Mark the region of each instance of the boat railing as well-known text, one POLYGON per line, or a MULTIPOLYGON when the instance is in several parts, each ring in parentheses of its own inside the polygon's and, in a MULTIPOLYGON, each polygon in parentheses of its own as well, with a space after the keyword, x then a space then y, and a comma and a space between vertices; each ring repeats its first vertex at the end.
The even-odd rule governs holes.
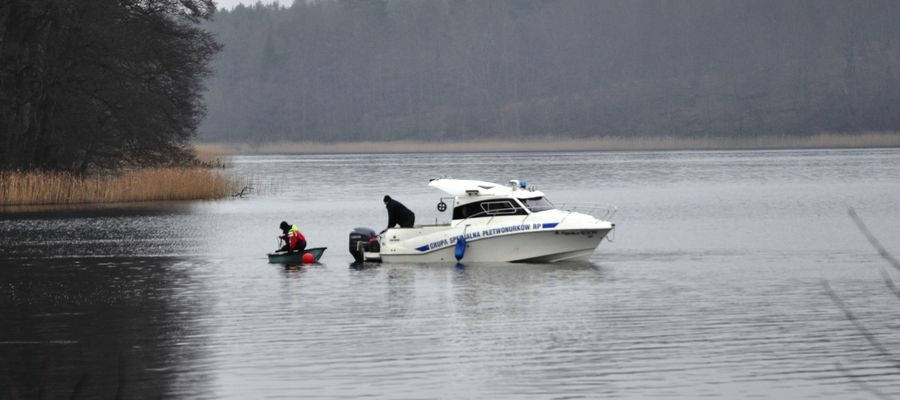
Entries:
POLYGON ((617 213, 617 207, 611 205, 591 203, 585 203, 571 202, 569 203, 564 203, 556 206, 559 210, 571 212, 576 212, 589 215, 601 220, 609 220, 617 213))
MULTIPOLYGON (((617 207, 611 205, 591 203, 585 203, 571 202, 565 203, 555 206, 555 208, 562 211, 566 211, 570 213, 576 212, 589 215, 601 220, 609 220, 617 213, 617 207)), ((492 218, 486 224, 491 224, 493 217, 500 216, 509 216, 514 215, 521 208, 515 207, 494 209, 487 211, 482 211, 457 221, 455 225, 463 224, 471 218, 476 218, 489 216, 492 218)), ((530 215, 522 215, 524 223, 530 215)))
POLYGON ((520 215, 523 217, 523 221, 531 215, 517 214, 516 213, 523 208, 519 207, 505 207, 503 208, 497 208, 489 210, 483 210, 467 217, 455 223, 457 226, 463 224, 471 218, 488 217, 488 215, 491 219, 487 221, 487 225, 491 223, 494 217, 503 216, 509 216, 520 215))

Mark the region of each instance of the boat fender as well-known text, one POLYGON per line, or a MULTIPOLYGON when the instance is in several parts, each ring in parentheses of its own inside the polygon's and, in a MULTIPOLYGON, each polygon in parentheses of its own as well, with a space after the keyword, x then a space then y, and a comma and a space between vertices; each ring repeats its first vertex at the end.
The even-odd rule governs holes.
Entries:
POLYGON ((458 236, 455 247, 455 257, 458 262, 464 257, 466 246, 466 238, 463 236, 458 236))

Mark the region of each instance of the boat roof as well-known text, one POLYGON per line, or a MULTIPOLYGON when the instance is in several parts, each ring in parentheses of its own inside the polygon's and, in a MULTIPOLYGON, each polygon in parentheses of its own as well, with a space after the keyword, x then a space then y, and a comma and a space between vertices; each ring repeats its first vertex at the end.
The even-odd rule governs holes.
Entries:
POLYGON ((488 196, 508 196, 520 198, 528 198, 543 197, 545 193, 529 188, 520 188, 519 186, 505 185, 489 182, 474 180, 467 180, 442 178, 440 179, 432 179, 428 186, 434 187, 454 196, 467 196, 471 195, 488 196))

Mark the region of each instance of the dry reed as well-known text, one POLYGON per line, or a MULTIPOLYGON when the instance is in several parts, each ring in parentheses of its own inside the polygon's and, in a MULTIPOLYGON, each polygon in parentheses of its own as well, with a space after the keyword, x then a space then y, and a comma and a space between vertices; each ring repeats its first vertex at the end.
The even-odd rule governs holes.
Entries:
POLYGON ((423 141, 347 142, 326 143, 320 142, 272 142, 251 144, 245 143, 221 143, 214 145, 223 151, 241 154, 315 154, 366 153, 469 152, 566 151, 641 151, 664 150, 711 150, 829 148, 861 148, 900 147, 900 133, 890 132, 873 132, 853 135, 825 133, 811 136, 770 136, 746 138, 720 137, 687 138, 667 136, 630 138, 620 137, 607 137, 588 139, 577 139, 562 137, 553 137, 518 139, 485 139, 462 141, 423 141))
POLYGON ((192 145, 194 155, 197 161, 197 165, 201 166, 222 168, 227 166, 231 160, 232 152, 221 145, 210 143, 201 143, 192 145))
POLYGON ((57 205, 99 203, 113 203, 153 201, 192 200, 222 198, 234 193, 239 184, 213 170, 202 168, 165 168, 163 169, 143 169, 130 171, 117 175, 80 177, 65 173, 29 172, 10 172, 0 173, 0 206, 37 205, 57 205))

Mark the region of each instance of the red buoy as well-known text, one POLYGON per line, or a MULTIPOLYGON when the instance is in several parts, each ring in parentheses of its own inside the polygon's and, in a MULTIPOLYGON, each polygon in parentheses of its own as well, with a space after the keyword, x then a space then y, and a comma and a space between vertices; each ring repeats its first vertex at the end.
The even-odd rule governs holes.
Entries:
POLYGON ((315 262, 315 258, 312 253, 304 253, 302 257, 302 262, 305 264, 311 264, 315 262))

